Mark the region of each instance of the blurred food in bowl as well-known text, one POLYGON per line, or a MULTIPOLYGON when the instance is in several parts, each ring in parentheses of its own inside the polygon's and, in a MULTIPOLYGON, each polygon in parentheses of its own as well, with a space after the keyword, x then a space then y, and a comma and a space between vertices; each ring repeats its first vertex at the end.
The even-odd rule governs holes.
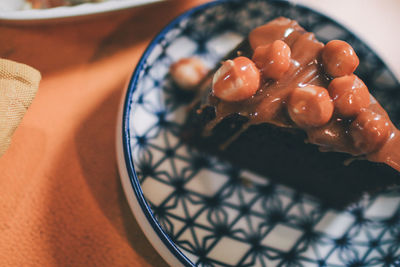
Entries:
POLYGON ((86 3, 96 3, 110 1, 108 0, 2 0, 0 3, 0 11, 26 10, 27 9, 44 9, 57 7, 64 6, 72 6, 81 4, 86 3))

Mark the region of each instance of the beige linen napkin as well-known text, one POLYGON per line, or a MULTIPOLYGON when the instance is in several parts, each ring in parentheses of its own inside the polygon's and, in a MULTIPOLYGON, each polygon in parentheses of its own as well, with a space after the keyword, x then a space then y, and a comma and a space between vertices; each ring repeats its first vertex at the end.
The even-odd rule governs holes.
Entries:
POLYGON ((11 138, 14 132, 30 105, 37 91, 41 76, 37 70, 24 64, 21 64, 13 61, 0 58, 0 156, 2 156, 7 149, 11 141, 11 138))

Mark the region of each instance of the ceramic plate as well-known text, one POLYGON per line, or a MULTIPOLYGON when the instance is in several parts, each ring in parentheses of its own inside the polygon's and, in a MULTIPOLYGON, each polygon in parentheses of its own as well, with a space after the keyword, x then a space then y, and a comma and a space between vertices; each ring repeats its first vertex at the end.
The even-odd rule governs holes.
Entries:
POLYGON ((347 40, 355 48, 361 63, 357 73, 393 116, 394 122, 399 122, 400 98, 399 84, 391 72, 373 52, 351 33, 334 21, 310 9, 280 1, 250 1, 222 1, 210 3, 191 10, 173 21, 152 42, 144 54, 131 78, 121 110, 117 139, 119 165, 123 186, 131 207, 141 227, 158 252, 173 266, 340 266, 400 266, 400 192, 392 190, 352 205, 342 212, 323 208, 317 200, 247 171, 196 151, 186 146, 179 138, 180 128, 185 118, 185 107, 191 100, 173 85, 168 74, 169 65, 181 58, 196 55, 212 67, 253 28, 279 16, 285 16, 296 20, 309 31, 313 31, 321 41, 326 42, 331 39, 347 40))
MULTIPOLYGON (((57 19, 66 19, 93 15, 115 11, 134 7, 150 3, 162 1, 163 0, 109 0, 101 3, 89 3, 68 7, 60 7, 48 9, 15 10, 11 11, 2 11, 0 8, 0 20, 4 20, 6 21, 23 23, 21 22, 51 21, 57 19)), ((23 0, 4 0, 7 1, 11 1, 10 4, 0 3, 0 7, 6 8, 12 8, 16 9, 22 6, 23 0)))

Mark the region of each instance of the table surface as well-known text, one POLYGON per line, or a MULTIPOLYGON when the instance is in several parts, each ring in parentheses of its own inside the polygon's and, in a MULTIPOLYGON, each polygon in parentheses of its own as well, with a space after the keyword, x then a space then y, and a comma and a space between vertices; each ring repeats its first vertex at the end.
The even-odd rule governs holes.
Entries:
POLYGON ((23 25, 0 23, 0 56, 33 66, 42 73, 42 80, 36 97, 14 135, 10 148, 0 160, 0 256, 3 265, 10 266, 167 266, 147 240, 133 217, 122 190, 117 169, 115 150, 115 134, 117 111, 125 84, 144 50, 152 38, 169 22, 179 14, 192 7, 207 1, 201 0, 174 0, 100 16, 64 22, 23 25))
MULTIPOLYGON (((115 156, 115 131, 118 106, 124 90, 124 86, 144 50, 152 38, 170 21, 180 13, 207 0, 173 0, 109 14, 64 22, 18 25, 0 22, 0 56, 33 66, 41 72, 43 78, 37 95, 22 122, 15 133, 10 148, 0 160, 0 257, 7 266, 163 266, 167 265, 148 242, 132 215, 120 185, 115 156)), ((332 15, 364 37, 371 33, 384 35, 378 29, 368 28, 346 8, 328 8, 338 1, 304 0, 300 1, 332 15)), ((393 56, 394 42, 375 41, 369 37, 369 45, 384 50, 381 54, 390 66, 395 66, 394 72, 400 75, 400 56, 393 56)), ((399 22, 388 14, 386 23, 399 22)), ((349 7, 356 9, 355 3, 349 7)))

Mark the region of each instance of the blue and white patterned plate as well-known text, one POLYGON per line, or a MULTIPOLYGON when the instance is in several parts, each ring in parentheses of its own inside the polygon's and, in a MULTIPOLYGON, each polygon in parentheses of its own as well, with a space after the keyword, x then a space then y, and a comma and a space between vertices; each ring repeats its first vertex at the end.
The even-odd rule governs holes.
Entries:
POLYGON ((351 43, 359 56, 361 63, 358 74, 390 112, 398 124, 400 117, 400 92, 397 80, 380 59, 354 35, 330 19, 307 8, 280 1, 222 1, 205 4, 182 15, 165 28, 152 42, 140 61, 131 79, 121 110, 117 141, 119 165, 123 186, 132 209, 143 230, 156 249, 173 266, 316 266, 400 266, 400 192, 392 190, 369 199, 365 199, 342 212, 321 208, 318 201, 279 184, 274 184, 267 179, 191 149, 181 142, 178 134, 185 117, 185 107, 191 99, 173 85, 168 74, 169 65, 181 58, 195 55, 200 57, 211 67, 247 35, 250 30, 278 16, 285 16, 296 20, 309 31, 313 31, 322 42, 332 39, 343 39, 351 43))

